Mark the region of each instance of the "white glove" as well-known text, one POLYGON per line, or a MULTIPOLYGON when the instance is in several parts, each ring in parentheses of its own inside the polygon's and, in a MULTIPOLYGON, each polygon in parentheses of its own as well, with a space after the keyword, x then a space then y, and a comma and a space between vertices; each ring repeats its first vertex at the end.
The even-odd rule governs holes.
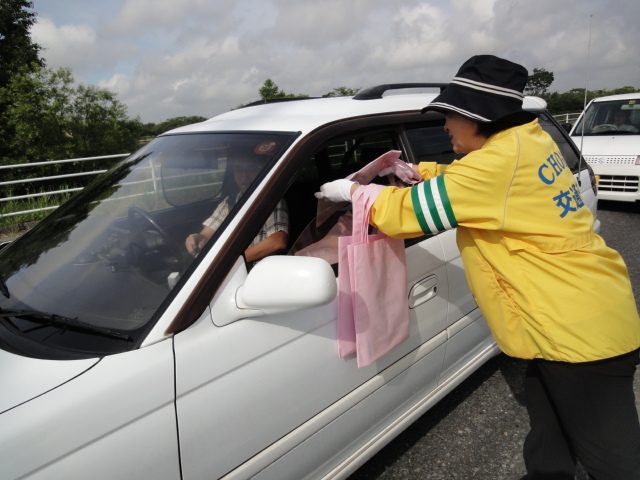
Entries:
POLYGON ((351 188, 354 183, 357 183, 344 179, 340 179, 325 184, 320 187, 320 191, 314 194, 316 198, 334 202, 351 202, 351 188))

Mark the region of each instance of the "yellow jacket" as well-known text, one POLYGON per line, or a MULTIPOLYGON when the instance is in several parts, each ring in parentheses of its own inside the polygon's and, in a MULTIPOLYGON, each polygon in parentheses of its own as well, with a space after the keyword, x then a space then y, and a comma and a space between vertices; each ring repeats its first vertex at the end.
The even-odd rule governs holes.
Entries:
POLYGON ((407 238, 457 227, 457 240, 469 284, 499 346, 508 355, 525 359, 542 358, 549 360, 576 362, 594 361, 623 354, 640 347, 640 323, 626 267, 620 255, 593 232, 593 218, 589 209, 584 206, 573 175, 553 141, 535 121, 504 131, 489 138, 482 148, 447 166, 421 162, 418 169, 426 181, 406 190, 387 186, 372 206, 371 223, 387 234, 399 238, 407 238))

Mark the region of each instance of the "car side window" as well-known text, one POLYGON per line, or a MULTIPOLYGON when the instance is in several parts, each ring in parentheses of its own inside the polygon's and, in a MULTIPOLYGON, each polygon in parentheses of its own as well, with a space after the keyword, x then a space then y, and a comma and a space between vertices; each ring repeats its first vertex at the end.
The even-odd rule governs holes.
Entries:
POLYGON ((455 160, 463 157, 464 155, 454 153, 450 139, 448 135, 444 130, 443 123, 437 122, 432 122, 406 128, 406 135, 413 153, 416 163, 425 162, 435 162, 441 164, 449 164, 455 160))
MULTIPOLYGON (((564 158, 571 170, 575 173, 578 171, 579 161, 578 153, 568 141, 568 135, 565 134, 563 130, 554 123, 547 114, 543 113, 538 115, 539 123, 543 130, 549 134, 560 149, 560 152, 564 158)), ((584 168, 586 168, 586 162, 583 162, 584 168)))
POLYGON ((289 254, 315 256, 323 258, 335 266, 337 251, 337 236, 349 235, 351 226, 350 208, 339 205, 331 206, 318 217, 318 202, 314 195, 324 183, 350 175, 388 151, 401 148, 396 133, 390 130, 373 132, 363 132, 331 139, 320 146, 300 170, 293 183, 285 195, 289 207, 292 245, 289 254))
MULTIPOLYGON (((408 126, 405 131, 406 137, 409 143, 415 163, 428 162, 433 162, 447 165, 458 159, 462 158, 465 154, 457 154, 453 151, 451 141, 447 133, 444 129, 444 120, 440 121, 433 121, 416 125, 408 126)), ((405 247, 419 243, 434 235, 428 234, 423 236, 407 239, 405 241, 405 247)))

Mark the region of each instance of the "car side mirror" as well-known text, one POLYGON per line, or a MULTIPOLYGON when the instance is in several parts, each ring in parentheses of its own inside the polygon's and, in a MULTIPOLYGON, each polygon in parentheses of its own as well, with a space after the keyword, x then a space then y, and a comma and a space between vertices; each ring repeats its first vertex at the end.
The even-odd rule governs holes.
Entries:
POLYGON ((239 308, 246 308, 254 310, 259 310, 265 314, 274 314, 320 306, 331 302, 337 294, 337 284, 334 273, 330 265, 325 261, 317 258, 288 256, 271 256, 260 261, 250 272, 243 286, 239 288, 236 294, 236 300, 239 308))
POLYGON ((335 299, 337 294, 337 283, 333 269, 327 262, 319 258, 291 256, 269 256, 258 262, 243 280, 240 273, 228 284, 228 293, 223 295, 212 305, 215 325, 223 326, 244 318, 248 318, 279 314, 321 306, 329 303, 335 299))
POLYGON ((573 126, 572 124, 568 122, 565 122, 560 124, 563 129, 568 133, 570 132, 573 126))

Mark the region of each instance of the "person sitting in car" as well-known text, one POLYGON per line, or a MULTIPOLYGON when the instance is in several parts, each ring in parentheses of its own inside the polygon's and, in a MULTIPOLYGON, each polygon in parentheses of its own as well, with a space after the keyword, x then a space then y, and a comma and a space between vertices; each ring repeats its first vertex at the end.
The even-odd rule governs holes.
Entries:
POLYGON ((619 110, 614 113, 614 124, 604 124, 597 126, 592 130, 593 132, 606 131, 610 131, 612 130, 617 131, 638 132, 638 129, 632 125, 629 121, 629 111, 619 110))
MULTIPOLYGON (((211 238, 234 206, 251 184, 264 165, 264 161, 255 153, 255 149, 237 147, 231 150, 229 158, 233 174, 234 186, 231 193, 227 195, 217 207, 210 217, 203 222, 203 229, 198 233, 193 233, 186 238, 185 245, 188 252, 195 257, 211 238)), ((251 263, 286 249, 288 244, 289 228, 289 217, 286 203, 283 198, 270 215, 258 234, 244 253, 247 262, 251 263)))

